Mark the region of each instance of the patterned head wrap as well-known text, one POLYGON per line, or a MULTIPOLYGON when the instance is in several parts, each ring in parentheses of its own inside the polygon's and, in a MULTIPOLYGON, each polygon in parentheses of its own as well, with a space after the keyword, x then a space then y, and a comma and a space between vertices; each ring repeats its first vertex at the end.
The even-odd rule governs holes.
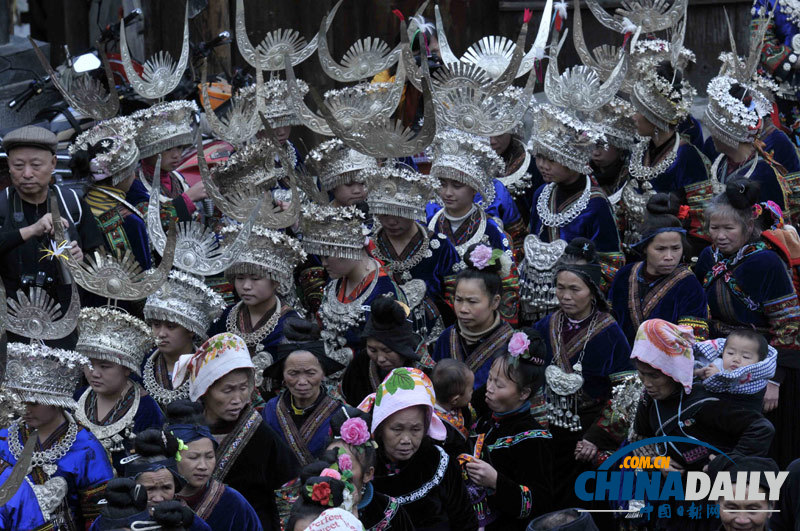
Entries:
POLYGON ((183 384, 188 375, 190 383, 190 400, 195 401, 202 397, 213 383, 234 370, 242 368, 255 369, 246 344, 242 338, 230 333, 221 333, 210 338, 193 354, 182 355, 176 363, 173 375, 173 385, 175 389, 183 384))
POLYGON ((642 323, 637 332, 630 359, 637 359, 657 369, 674 380, 682 386, 687 394, 691 392, 694 364, 693 347, 695 340, 692 327, 676 325, 661 319, 651 319, 642 323))

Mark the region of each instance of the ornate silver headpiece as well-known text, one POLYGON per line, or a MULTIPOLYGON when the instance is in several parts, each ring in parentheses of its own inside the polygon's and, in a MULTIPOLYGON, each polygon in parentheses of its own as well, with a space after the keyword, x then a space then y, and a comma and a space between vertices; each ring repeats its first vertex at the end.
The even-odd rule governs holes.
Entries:
POLYGON ((12 343, 8 345, 7 379, 4 386, 15 393, 23 403, 34 403, 70 409, 74 410, 77 405, 73 398, 75 390, 79 384, 83 366, 89 364, 88 358, 76 352, 53 348, 37 343, 32 344, 12 343))
MULTIPOLYGON (((399 64, 394 83, 361 83, 351 87, 325 92, 323 103, 344 129, 349 130, 359 124, 367 123, 377 117, 388 118, 397 107, 402 96, 406 78, 404 65, 399 64)), ((310 110, 302 99, 309 90, 303 80, 296 80, 292 67, 287 67, 288 98, 302 124, 319 134, 330 136, 334 135, 324 117, 310 110)))
POLYGON ((523 49, 528 23, 524 23, 516 44, 503 36, 492 36, 484 37, 479 41, 471 46, 459 60, 453 53, 448 43, 439 7, 435 5, 435 16, 438 39, 442 58, 445 64, 461 62, 475 65, 486 71, 489 76, 496 80, 510 76, 509 84, 514 78, 523 76, 533 68, 535 61, 542 58, 549 35, 553 4, 552 0, 546 1, 537 34, 531 49, 525 55, 523 49))
MULTIPOLYGON (((242 96, 251 99, 258 105, 258 109, 265 114, 270 124, 274 128, 288 126, 304 125, 304 121, 294 108, 293 101, 294 97, 301 98, 308 93, 308 86, 304 81, 298 80, 294 89, 290 91, 287 81, 275 78, 265 82, 259 88, 258 84, 248 86, 241 91, 242 96), (257 102, 255 97, 256 92, 260 95, 257 102)), ((256 121, 261 125, 256 116, 256 121)))
POLYGON ((37 57, 54 85, 71 107, 77 111, 98 121, 110 119, 118 114, 120 101, 113 78, 109 62, 102 46, 98 45, 96 47, 102 62, 109 89, 105 88, 101 82, 88 73, 76 74, 72 68, 67 68, 61 76, 54 71, 48 59, 39 48, 34 39, 28 38, 37 57))
POLYGON ((331 191, 337 186, 353 182, 366 183, 368 170, 377 169, 378 165, 376 159, 368 156, 348 147, 339 138, 335 138, 324 142, 309 152, 307 160, 316 172, 320 182, 320 186, 323 191, 331 191))
POLYGON ((30 288, 29 295, 18 289, 16 299, 7 298, 8 311, 6 318, 6 329, 17 335, 31 339, 40 341, 60 339, 66 337, 75 329, 80 309, 80 299, 76 285, 72 282, 70 303, 66 313, 62 314, 61 305, 53 300, 43 289, 36 287, 30 288))
POLYGON ((529 146, 534 154, 539 154, 582 174, 587 174, 591 172, 589 164, 592 151, 597 144, 606 141, 605 137, 596 126, 587 124, 570 113, 551 105, 544 104, 536 108, 534 114, 534 127, 529 146))
POLYGON ((100 123, 78 136, 69 148, 69 153, 72 157, 78 151, 88 149, 99 144, 104 150, 95 155, 90 164, 92 178, 96 181, 111 179, 112 185, 116 185, 132 175, 139 160, 139 151, 135 142, 137 131, 137 124, 128 117, 118 117, 100 123))
POLYGON ((159 103, 134 113, 129 117, 137 122, 137 130, 136 143, 139 149, 139 158, 143 159, 160 153, 174 147, 193 144, 196 136, 195 119, 199 109, 193 101, 179 100, 178 101, 159 103))
MULTIPOLYGON (((176 226, 177 232, 175 247, 174 267, 195 275, 210 276, 218 274, 226 269, 246 248, 248 237, 261 208, 262 202, 259 202, 241 229, 239 236, 232 242, 224 247, 220 244, 214 231, 197 221, 181 222, 176 226)), ((160 193, 151 193, 147 216, 147 227, 150 240, 155 250, 163 257, 167 244, 167 237, 160 220, 160 193)), ((157 190, 160 171, 160 156, 158 157, 153 185, 157 190)))
POLYGON ((168 52, 160 51, 154 56, 147 59, 143 66, 142 78, 134 69, 127 44, 124 20, 120 21, 120 52, 125 73, 131 85, 139 95, 146 99, 159 100, 173 91, 179 83, 188 64, 189 56, 189 4, 187 1, 184 22, 182 48, 180 57, 177 64, 168 52))
MULTIPOLYGON (((279 71, 284 69, 284 55, 288 55, 290 65, 296 66, 303 62, 316 51, 319 38, 319 34, 315 35, 308 44, 296 30, 286 29, 279 29, 268 33, 258 46, 253 46, 248 36, 245 20, 244 0, 237 0, 236 5, 235 25, 236 39, 240 54, 251 66, 260 68, 267 71, 279 71)), ((332 10, 331 15, 335 14, 343 0, 339 0, 332 10)), ((328 17, 323 17, 324 21, 328 17)))
POLYGON ((215 165, 211 170, 212 178, 222 192, 227 194, 232 191, 246 187, 261 191, 268 191, 276 184, 277 180, 285 176, 287 170, 282 167, 276 168, 274 153, 268 139, 262 138, 254 141, 234 153, 223 163, 215 165))
MULTIPOLYGON (((246 250, 225 270, 225 277, 232 279, 239 274, 249 274, 263 276, 278 282, 282 294, 290 293, 294 285, 293 271, 307 256, 298 240, 281 232, 257 226, 250 233, 246 250)), ((240 238, 240 227, 233 225, 224 226, 221 233, 225 239, 240 238)))
POLYGON ((626 33, 632 25, 639 26, 644 34, 667 30, 676 26, 685 15, 689 0, 675 0, 673 4, 669 5, 668 0, 622 0, 621 7, 617 9, 614 16, 610 15, 600 4, 598 0, 587 0, 587 4, 594 15, 602 25, 619 33, 626 33))
POLYGON ((632 118, 635 110, 630 103, 620 98, 615 97, 608 103, 593 114, 592 119, 593 123, 597 125, 600 130, 605 136, 609 144, 617 148, 630 151, 637 140, 637 131, 635 123, 632 118))
POLYGON ((430 150, 432 161, 430 176, 439 179, 448 179, 460 182, 472 188, 483 196, 483 205, 488 207, 494 200, 495 194, 493 181, 495 177, 504 173, 505 165, 503 161, 493 150, 488 139, 469 134, 458 130, 451 129, 438 132, 430 150))
POLYGON ((367 200, 371 214, 396 216, 425 222, 426 216, 425 208, 427 203, 433 200, 439 185, 435 178, 415 172, 407 168, 392 166, 387 166, 374 170, 369 173, 370 186, 367 200))
MULTIPOLYGON (((87 257, 86 261, 78 263, 74 260, 65 260, 73 279, 83 288, 109 300, 140 300, 150 295, 165 281, 173 263, 177 231, 173 220, 170 224, 169 237, 158 269, 151 269, 143 273, 131 250, 127 250, 121 258, 95 251, 94 255, 87 257)), ((51 207, 56 241, 65 241, 56 198, 51 197, 51 207)))
POLYGON ((202 340, 206 339, 206 333, 210 325, 222 312, 224 308, 224 302, 218 294, 206 285, 202 278, 187 274, 180 271, 172 270, 169 275, 167 281, 162 284, 156 292, 147 298, 143 311, 146 320, 158 320, 171 322, 179 325, 192 332, 202 340))
POLYGON ((666 130, 677 125, 687 116, 691 108, 696 91, 690 85, 686 79, 682 79, 680 85, 675 88, 672 81, 664 78, 659 75, 656 68, 650 68, 643 73, 635 84, 631 96, 631 100, 638 112, 642 113, 648 120, 661 130, 666 130))
MULTIPOLYGON (((226 115, 222 117, 218 117, 210 102, 207 83, 203 82, 201 86, 201 102, 204 109, 207 122, 215 137, 223 139, 239 149, 257 134, 260 124, 257 118, 257 111, 255 99, 244 94, 244 90, 239 91, 231 97, 231 104, 226 115)), ((205 81, 205 65, 203 78, 205 81)))
POLYGON ((355 260, 361 259, 370 230, 364 225, 365 221, 363 213, 354 207, 338 207, 323 206, 309 203, 303 206, 302 215, 302 229, 303 235, 302 246, 306 253, 321 256, 331 256, 355 260))
POLYGON ((129 369, 136 374, 140 375, 140 366, 152 343, 150 328, 141 320, 116 308, 106 307, 97 308, 93 307, 81 309, 78 325, 79 338, 75 350, 88 358, 103 360, 119 364, 129 369))

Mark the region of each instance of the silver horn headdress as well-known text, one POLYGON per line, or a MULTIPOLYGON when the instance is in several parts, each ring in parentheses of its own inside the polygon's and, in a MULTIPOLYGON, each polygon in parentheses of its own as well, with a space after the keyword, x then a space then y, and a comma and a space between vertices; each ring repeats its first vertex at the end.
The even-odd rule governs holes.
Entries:
POLYGON ((29 37, 34 52, 56 88, 70 105, 77 111, 98 121, 113 118, 119 111, 120 100, 117 92, 108 58, 100 45, 96 46, 101 59, 109 89, 105 88, 101 82, 88 73, 76 74, 72 68, 67 68, 61 76, 54 71, 48 60, 33 39, 29 37))
MULTIPOLYGON (((16 300, 8 297, 7 302, 8 309, 6 326, 7 330, 17 335, 37 340, 54 340, 63 338, 69 335, 75 328, 81 307, 80 300, 76 284, 72 282, 71 287, 71 297, 68 309, 63 315, 61 305, 52 299, 42 288, 32 287, 27 295, 23 290, 18 290, 16 300)), ((3 301, 4 308, 7 301, 3 301)))
POLYGON ((631 23, 641 28, 642 33, 646 34, 669 29, 676 26, 679 21, 684 15, 688 6, 688 0, 676 0, 670 5, 668 0, 621 0, 621 7, 617 9, 615 15, 610 15, 600 4, 598 0, 587 0, 587 4, 594 15, 602 25, 619 33, 626 33, 631 23))
MULTIPOLYGON (((259 129, 260 123, 257 119, 257 102, 255 97, 250 97, 248 89, 241 89, 231 97, 231 104, 225 117, 218 117, 210 102, 208 93, 207 72, 207 63, 204 63, 202 69, 201 100, 207 122, 215 137, 220 138, 239 148, 244 145, 255 136, 259 129)), ((257 69, 257 75, 260 75, 260 69, 257 69)))
POLYGON ((148 99, 158 100, 163 98, 175 89, 180 81, 188 64, 189 56, 189 26, 188 22, 189 2, 187 2, 184 20, 182 48, 180 58, 176 63, 169 53, 162 50, 154 56, 147 59, 143 66, 143 74, 140 78, 133 66, 127 43, 124 19, 120 23, 120 52, 125 73, 134 90, 141 96, 148 99))
MULTIPOLYGON (((250 216, 241 228, 241 232, 231 244, 221 246, 213 230, 196 221, 182 222, 176 225, 177 232, 174 255, 174 267, 190 273, 202 276, 211 276, 223 272, 246 249, 248 238, 262 205, 263 199, 257 202, 250 216)), ((164 255, 168 239, 160 220, 160 194, 154 192, 150 197, 147 219, 148 237, 159 255, 164 255)), ((153 184, 157 190, 160 171, 160 155, 156 167, 153 184)))

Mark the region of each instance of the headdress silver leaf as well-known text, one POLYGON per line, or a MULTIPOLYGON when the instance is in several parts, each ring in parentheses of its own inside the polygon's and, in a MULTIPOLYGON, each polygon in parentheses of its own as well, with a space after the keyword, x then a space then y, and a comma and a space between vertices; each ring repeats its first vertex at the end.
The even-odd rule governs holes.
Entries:
POLYGON ((54 340, 66 337, 75 329, 80 311, 80 299, 76 285, 73 281, 71 285, 71 298, 67 312, 61 317, 61 305, 52 299, 45 290, 37 287, 32 287, 27 296, 23 290, 17 290, 17 299, 7 298, 8 312, 6 329, 13 333, 34 340, 54 340))
POLYGON ((120 100, 117 92, 109 62, 102 46, 96 46, 102 62, 108 85, 108 90, 89 73, 77 74, 69 67, 61 77, 54 71, 48 60, 33 39, 29 37, 34 52, 56 88, 64 98, 75 110, 92 118, 97 121, 110 119, 117 115, 119 108, 120 100))
POLYGON ((143 66, 143 74, 141 78, 134 69, 127 43, 124 20, 120 21, 120 52, 125 73, 131 85, 137 93, 144 98, 156 100, 163 98, 175 89, 180 81, 188 64, 189 56, 189 27, 188 20, 189 2, 187 2, 184 20, 184 30, 181 54, 177 65, 168 52, 160 51, 154 56, 147 59, 143 66))
POLYGON ((589 8, 600 23, 604 26, 619 33, 625 33, 627 29, 626 19, 642 29, 642 33, 646 34, 673 28, 684 14, 688 5, 688 0, 676 0, 669 6, 669 0, 622 0, 620 8, 616 9, 614 16, 610 15, 600 4, 598 0, 586 0, 589 8))
MULTIPOLYGON (((307 45, 304 39, 297 31, 289 29, 279 29, 268 33, 258 46, 254 47, 247 34, 244 9, 244 0, 237 0, 235 20, 236 40, 240 54, 254 68, 258 63, 264 71, 279 71, 284 69, 284 54, 288 54, 292 65, 296 66, 306 60, 317 50, 320 34, 315 35, 307 45)), ((343 0, 339 0, 332 10, 331 16, 337 12, 343 0)), ((323 17, 323 21, 327 21, 327 17, 323 17)))

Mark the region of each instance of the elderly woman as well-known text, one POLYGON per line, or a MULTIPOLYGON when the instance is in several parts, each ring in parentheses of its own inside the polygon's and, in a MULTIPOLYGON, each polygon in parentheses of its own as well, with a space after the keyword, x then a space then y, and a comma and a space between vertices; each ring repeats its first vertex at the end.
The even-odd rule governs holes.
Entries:
MULTIPOLYGON (((644 321, 637 333, 631 357, 635 362, 645 392, 637 410, 634 426, 635 435, 641 438, 665 436, 687 437, 710 444, 736 459, 742 456, 763 456, 769 447, 773 433, 771 424, 758 413, 730 402, 710 397, 701 386, 693 386, 693 336, 691 328, 677 325, 658 319, 644 321)), ((712 459, 707 447, 669 441, 655 446, 656 454, 670 456, 670 471, 702 470, 712 459)), ((670 529, 688 529, 691 524, 688 510, 682 519, 677 511, 672 511, 673 518, 659 523, 670 529)))
POLYGON ((728 183, 725 192, 716 197, 707 209, 706 216, 712 245, 702 252, 695 267, 695 274, 703 284, 709 303, 711 337, 723 337, 736 328, 753 328, 765 336, 771 345, 778 350, 778 366, 774 379, 769 381, 764 398, 764 412, 769 413, 776 430, 772 456, 783 468, 796 457, 796 450, 800 444, 800 426, 796 421, 796 407, 800 385, 800 365, 797 360, 800 347, 797 331, 800 326, 800 308, 793 283, 780 256, 762 238, 762 223, 771 224, 780 211, 774 204, 758 203, 760 195, 759 183, 752 181, 739 180, 728 183))
POLYGON ((373 301, 369 318, 362 335, 365 340, 366 348, 357 354, 345 371, 341 384, 342 395, 348 404, 358 404, 368 395, 375 392, 376 388, 391 370, 401 367, 413 367, 422 359, 419 350, 423 339, 414 332, 412 324, 409 318, 410 311, 408 307, 391 297, 379 297, 373 301))
POLYGON ((187 377, 190 383, 190 400, 202 400, 204 416, 218 445, 216 452, 216 463, 213 474, 214 479, 225 483, 238 490, 254 508, 265 530, 280 530, 275 496, 269 495, 297 475, 297 460, 279 437, 264 423, 259 412, 253 409, 250 399, 254 390, 254 367, 245 341, 229 332, 210 337, 193 355, 180 356, 173 377, 173 385, 181 385, 187 377))
POLYGON ((644 260, 624 266, 614 278, 609 295, 613 315, 632 346, 639 325, 647 319, 660 318, 671 322, 688 324, 695 327, 697 337, 707 337, 707 301, 702 286, 683 261, 687 249, 686 232, 677 216, 679 212, 679 199, 673 194, 658 193, 651 197, 647 205, 648 214, 642 229, 642 240, 633 247, 643 255, 644 260))
POLYGON ((373 484, 375 489, 392 497, 403 506, 417 530, 449 529, 476 530, 478 525, 457 463, 449 458, 445 451, 431 439, 442 440, 446 437, 445 427, 434 412, 435 400, 432 383, 419 369, 399 368, 392 371, 378 388, 374 397, 368 397, 359 407, 365 410, 372 409, 372 433, 379 445, 377 469, 373 484))
POLYGON ((304 466, 314 461, 325 448, 325 443, 329 433, 330 417, 343 406, 339 401, 329 396, 322 382, 326 376, 342 369, 342 365, 327 356, 324 343, 320 340, 318 326, 294 317, 288 321, 285 328, 288 342, 280 345, 274 351, 275 361, 266 371, 267 375, 283 382, 284 389, 267 403, 262 413, 265 423, 277 433, 291 449, 300 464, 304 466))
MULTIPOLYGON (((545 396, 547 415, 554 441, 554 469, 565 475, 563 484, 570 490, 564 496, 572 496, 572 481, 584 468, 582 461, 591 461, 596 455, 601 442, 592 438, 587 431, 600 415, 605 404, 611 397, 612 386, 632 370, 629 360, 630 347, 621 329, 609 312, 608 306, 599 288, 601 273, 592 241, 577 237, 568 246, 556 267, 556 294, 560 308, 534 325, 544 339, 547 350, 545 363, 550 366, 546 377, 545 396)), ((625 434, 619 434, 619 443, 625 434)))
POLYGON ((167 409, 168 423, 164 429, 180 441, 180 459, 177 463, 177 471, 186 480, 183 488, 176 492, 176 498, 184 502, 214 530, 225 531, 243 530, 248 531, 258 531, 262 529, 258 516, 253 508, 239 492, 213 478, 212 474, 216 466, 216 456, 215 451, 218 445, 205 422, 201 405, 187 400, 179 400, 170 404, 167 409))

